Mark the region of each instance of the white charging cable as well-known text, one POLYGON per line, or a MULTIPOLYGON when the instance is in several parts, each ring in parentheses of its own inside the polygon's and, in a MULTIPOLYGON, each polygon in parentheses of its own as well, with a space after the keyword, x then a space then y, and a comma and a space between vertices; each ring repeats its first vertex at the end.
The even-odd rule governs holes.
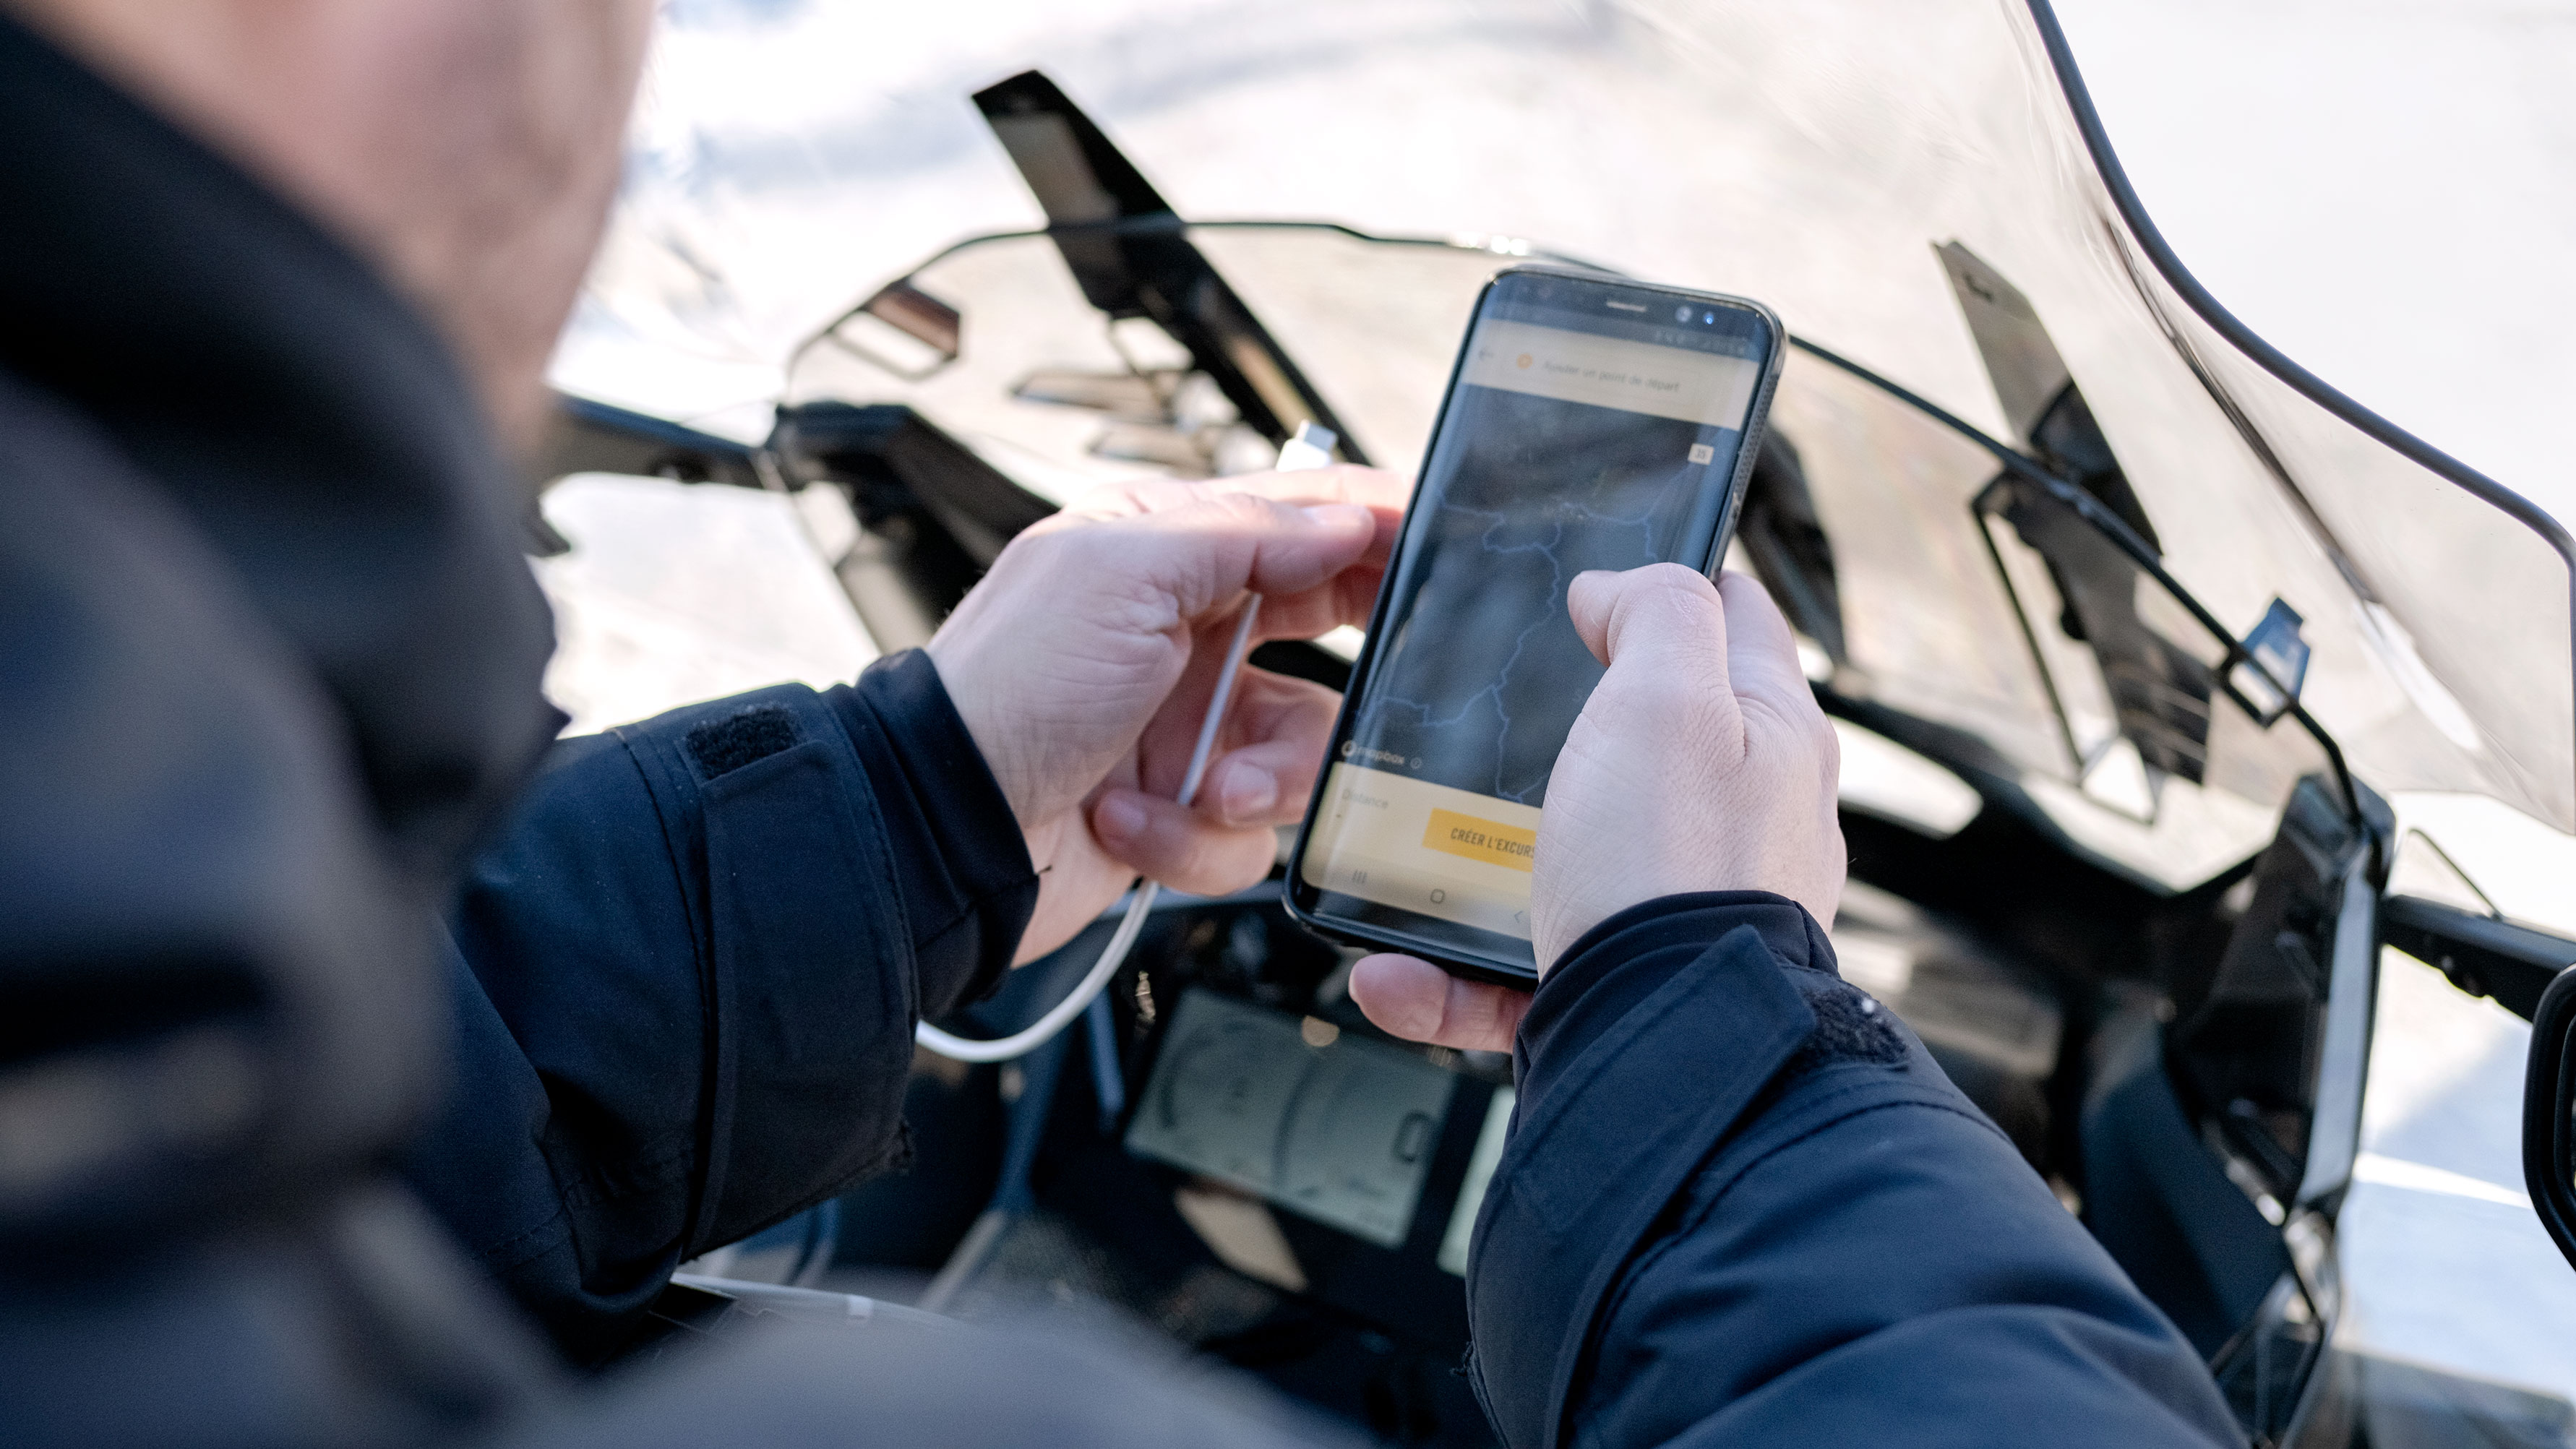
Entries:
MULTIPOLYGON (((1098 958, 1074 989, 1031 1025, 1004 1037, 987 1040, 964 1039, 925 1022, 916 1025, 916 1043, 936 1054, 969 1064, 1013 1060, 1045 1044, 1088 1007, 1123 963, 1144 926, 1161 887, 1155 882, 1143 879, 1131 894, 1124 916, 1098 958)), ((1185 809, 1192 804, 1205 774, 1240 669, 1257 622, 1261 599, 1256 593, 1247 598, 1224 659, 1176 801, 1185 809)), ((1276 471, 1301 471, 1328 466, 1338 437, 1330 430, 1306 421, 1281 449, 1276 471)))

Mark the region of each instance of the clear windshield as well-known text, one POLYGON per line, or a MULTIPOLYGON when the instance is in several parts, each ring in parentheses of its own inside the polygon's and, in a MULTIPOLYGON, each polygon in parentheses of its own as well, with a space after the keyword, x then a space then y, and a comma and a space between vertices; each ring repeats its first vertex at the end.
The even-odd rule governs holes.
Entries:
MULTIPOLYGON (((849 305, 950 235, 1030 221, 1027 196, 959 96, 1034 59, 1089 104, 1186 215, 1333 215, 1392 232, 1504 226, 1629 273, 1762 298, 1800 334, 2089 488, 2228 634, 2243 637, 2282 599, 2313 650, 2303 700, 2371 785, 2487 794, 2563 828, 2576 828, 2568 568, 2544 538, 2285 386, 2181 304, 2110 203, 2028 14, 1987 0, 1781 4, 1624 0, 1586 5, 1337 0, 1215 18, 1135 0, 1082 21, 1007 15, 976 41, 943 40, 937 70, 831 109, 848 70, 768 34, 761 104, 815 125, 792 144, 748 112, 676 122, 670 73, 617 239, 559 375, 568 386, 681 414, 776 400, 908 401, 1040 494, 1145 470, 1231 469, 1262 457, 1205 390, 1128 411, 1064 401, 1088 377, 1187 371, 1169 340, 1091 310, 1044 238, 974 245, 919 270, 916 283, 963 315, 960 357, 916 382, 830 346, 783 358, 849 305), (697 348, 698 405, 641 391, 607 358, 641 333, 697 348)), ((1945 761, 1983 753, 2033 791, 2081 794, 2060 820, 2156 837, 2136 859, 2238 859, 2268 835, 2283 780, 2291 724, 2262 728, 2208 678, 2228 663, 2214 636, 2144 572, 2069 564, 2045 502, 1994 494, 1998 461, 1970 435, 1811 355, 1793 360, 1774 419, 1796 451, 1830 572, 1785 557, 1765 576, 1832 587, 1801 619, 1839 694, 1946 739, 1945 761)), ((1377 462, 1412 467, 1488 252, 1377 244, 1325 231, 1256 228, 1191 234, 1377 462)), ((863 40, 815 11, 800 21, 809 51, 863 40)))
MULTIPOLYGON (((1790 610, 1821 686, 1875 729, 2000 791, 2019 794, 2089 852, 2167 890, 2194 885, 2261 848, 2298 776, 2328 768, 2314 741, 2291 725, 2264 729, 2216 683, 2229 642, 2043 489, 2015 491, 1996 455, 1967 432, 1838 364, 1800 352, 1791 357, 1771 413, 1778 467, 1759 474, 1735 563, 1760 574, 1790 610), (2079 598, 2103 636, 2122 618, 2186 676, 2195 711, 2179 736, 2126 728, 2114 680, 2137 651, 2098 650, 2069 638, 2062 622, 2079 598), (2155 752, 2157 739, 2181 738, 2182 758, 2155 752), (1819 545, 1800 555, 1800 521, 1819 545)), ((1174 342, 1147 323, 1108 324, 1085 300, 1047 236, 1004 236, 959 246, 909 275, 908 289, 959 314, 957 357, 943 364, 865 311, 845 317, 800 348, 788 377, 787 400, 906 402, 1035 491, 1060 502, 1093 483, 1135 476, 1140 466, 1189 475, 1265 465, 1271 453, 1174 342)), ((1465 322, 1487 277, 1514 258, 1459 246, 1368 239, 1329 227, 1240 224, 1184 231, 1308 375, 1368 459, 1409 474, 1417 469, 1465 322)))

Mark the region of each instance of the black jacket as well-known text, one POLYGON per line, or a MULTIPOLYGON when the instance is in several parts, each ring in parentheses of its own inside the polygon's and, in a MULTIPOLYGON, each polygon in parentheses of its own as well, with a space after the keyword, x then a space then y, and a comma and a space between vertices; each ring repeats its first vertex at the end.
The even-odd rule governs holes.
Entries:
POLYGON ((473 860, 451 916, 458 1086, 409 1157, 405 1176, 577 1361, 615 1353, 677 1263, 815 1204, 898 1157, 913 1024, 978 994, 1005 970, 1035 901, 1037 882, 1011 814, 922 653, 881 660, 851 688, 778 687, 557 745, 495 845, 473 860))
MULTIPOLYGON (((545 611, 514 548, 517 499, 444 349, 361 265, 243 176, 0 19, 0 883, 0 1422, 26 1443, 596 1442, 1290 1444, 1321 1432, 1183 1367, 1041 1334, 782 1335, 601 1389, 574 1389, 486 1285, 496 1280, 575 1363, 609 1353, 677 1261, 809 1205, 904 1150, 898 1108, 914 1020, 980 990, 1006 963, 1035 895, 1018 833, 924 657, 890 658, 847 689, 777 688, 548 748, 545 611)), ((1816 924, 1776 897, 1710 896, 1657 901, 1603 925, 1546 980, 1522 1033, 1519 1113, 1476 1234, 1469 1281, 1476 1387, 1514 1449, 1691 1442, 2228 1443, 2235 1430, 2196 1358, 1898 1025, 1838 979, 1816 924)))

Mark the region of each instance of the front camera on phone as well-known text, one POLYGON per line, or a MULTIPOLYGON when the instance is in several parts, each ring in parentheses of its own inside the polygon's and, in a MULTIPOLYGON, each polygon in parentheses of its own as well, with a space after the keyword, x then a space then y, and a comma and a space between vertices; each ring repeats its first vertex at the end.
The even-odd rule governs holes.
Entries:
POLYGON ((1677 322, 1687 323, 1690 319, 1692 309, 1686 305, 1676 309, 1676 318, 1677 322))

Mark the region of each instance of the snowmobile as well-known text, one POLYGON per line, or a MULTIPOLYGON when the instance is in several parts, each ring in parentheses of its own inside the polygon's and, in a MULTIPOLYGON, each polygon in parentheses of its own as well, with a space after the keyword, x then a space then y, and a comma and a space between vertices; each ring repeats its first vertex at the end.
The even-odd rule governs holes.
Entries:
MULTIPOLYGON (((2565 1400, 2343 1348, 2351 1295, 2337 1227, 2354 1182, 2381 973, 2425 970, 2533 1019, 2529 1198, 2576 1262, 2575 993, 2553 987, 2576 942, 2510 918, 2442 848, 2409 801, 2480 800, 2553 832, 2576 830, 2576 680, 2567 531, 2531 504, 2355 403, 2253 335, 2194 280, 2138 204, 2046 3, 1799 11, 1641 2, 1613 8, 1641 84, 1720 89, 1733 125, 1800 163, 1795 186, 1685 179, 1669 205, 1724 213, 1692 278, 1772 302, 1796 333, 1730 560, 1773 593, 1842 742, 1851 889, 1832 931, 1844 974, 1894 1010, 2204 1356, 2255 1444, 2440 1443, 2470 1432, 2558 1443, 2565 1400)), ((1462 1378, 1464 1248, 1513 1096, 1509 1059, 1387 1040, 1346 997, 1350 955, 1293 925, 1273 881, 1226 899, 1165 896, 1114 982, 1065 1033, 1014 1062, 970 1065, 923 1052, 907 1093, 916 1164, 691 1265, 663 1304, 674 1330, 753 1310, 842 1316, 853 1298, 970 1318, 1027 1295, 1099 1299, 1392 1443, 1482 1445, 1491 1435, 1462 1378)), ((1030 70, 973 92, 973 103, 1045 220, 966 237, 903 269, 798 343, 754 437, 567 394, 540 483, 601 471, 769 495, 792 517, 876 649, 921 644, 1010 539, 1095 481, 1259 470, 1303 424, 1332 430, 1347 461, 1416 468, 1469 305, 1496 268, 1529 258, 1607 271, 1624 261, 1496 234, 1406 235, 1318 219, 1194 219, 1046 74, 1030 70)), ((942 1026, 966 1038, 1008 1035, 1060 999, 1100 951, 1108 920, 942 1026)), ((1355 640, 1263 645, 1259 666, 1338 686, 1355 640)))

